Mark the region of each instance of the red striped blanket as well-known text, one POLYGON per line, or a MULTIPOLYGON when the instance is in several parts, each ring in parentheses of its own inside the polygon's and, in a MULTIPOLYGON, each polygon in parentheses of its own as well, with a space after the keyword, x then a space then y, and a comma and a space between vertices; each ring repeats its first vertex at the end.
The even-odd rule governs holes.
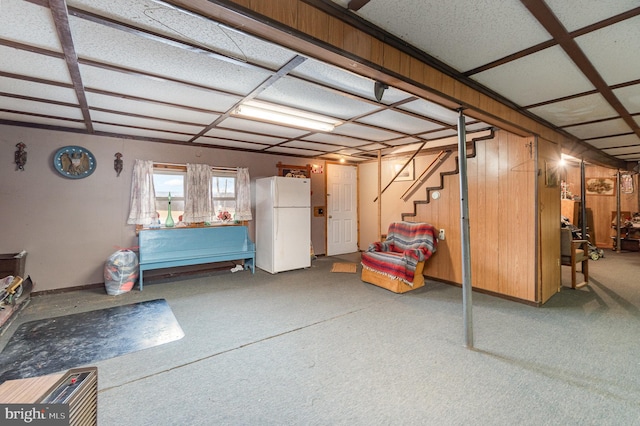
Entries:
POLYGON ((397 278, 412 286, 417 263, 423 260, 427 260, 436 250, 437 244, 436 230, 432 225, 425 223, 396 222, 390 224, 387 237, 384 242, 376 242, 370 245, 366 252, 362 252, 362 263, 363 267, 382 273, 393 278, 397 278))

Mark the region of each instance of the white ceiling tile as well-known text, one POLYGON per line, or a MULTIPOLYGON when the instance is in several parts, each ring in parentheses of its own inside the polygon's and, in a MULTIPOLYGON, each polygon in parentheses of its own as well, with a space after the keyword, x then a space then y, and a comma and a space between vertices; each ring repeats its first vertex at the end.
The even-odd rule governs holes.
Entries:
POLYGON ((623 88, 617 89, 613 91, 616 96, 620 101, 628 112, 632 114, 640 113, 640 83, 635 85, 629 86, 623 88))
POLYGON ((387 147, 384 145, 377 143, 359 147, 360 150, 365 151, 369 151, 382 149, 386 149, 387 147))
POLYGON ((172 76, 181 81, 190 82, 239 94, 247 94, 268 77, 272 73, 253 68, 251 69, 212 58, 212 57, 172 46, 77 18, 69 17, 77 52, 79 57, 97 60, 162 76, 172 76), (233 75, 232 79, 227 77, 233 75))
POLYGON ((346 119, 373 111, 380 107, 377 105, 361 101, 339 94, 316 85, 309 86, 297 78, 289 77, 284 77, 262 92, 257 99, 280 104, 310 112, 325 114, 330 111, 330 117, 336 117, 342 119, 346 119))
POLYGON ((409 144, 413 142, 418 142, 422 143, 419 139, 412 137, 404 137, 406 138, 402 138, 394 140, 389 140, 385 141, 385 144, 393 146, 405 144, 409 144))
POLYGON ((395 139, 403 135, 396 133, 353 123, 345 123, 335 128, 333 134, 343 135, 366 140, 377 141, 382 141, 390 139, 395 139))
POLYGON ((619 147, 623 147, 636 144, 637 146, 640 141, 636 135, 625 135, 621 136, 617 136, 605 138, 594 140, 589 141, 588 143, 599 149, 606 148, 619 147))
POLYGON ((455 0, 442 1, 438 0, 401 1, 373 0, 360 9, 357 14, 460 71, 466 71, 550 39, 549 35, 519 1, 505 1, 485 0, 481 1, 455 0))
POLYGON ((87 93, 86 96, 90 108, 99 108, 111 110, 118 112, 143 115, 150 117, 171 120, 183 121, 187 123, 205 125, 212 123, 219 115, 206 113, 170 106, 120 98, 117 97, 93 93, 87 93))
POLYGON ((640 15, 584 35, 575 39, 576 41, 608 85, 612 85, 632 81, 638 78, 638 69, 640 69, 640 26, 640 15))
POLYGON ((474 75, 473 79, 511 100, 519 105, 524 106, 592 90, 595 88, 560 47, 554 46, 505 64, 474 75))
MULTIPOLYGON (((399 106, 399 109, 410 111, 418 114, 427 116, 438 121, 452 125, 457 125, 458 117, 459 116, 458 112, 441 106, 423 99, 419 99, 399 106)), ((465 122, 471 119, 465 116, 465 122)))
POLYGON ((219 128, 214 128, 206 133, 206 136, 219 139, 225 139, 243 141, 256 143, 266 145, 274 145, 285 141, 286 139, 275 137, 270 137, 270 136, 254 134, 237 131, 233 131, 219 128))
POLYGON ((225 112, 238 102, 242 97, 224 94, 206 89, 195 88, 180 84, 149 78, 139 75, 133 75, 80 64, 81 73, 84 86, 89 89, 96 89, 114 92, 126 95, 189 106, 221 112, 225 112))
POLYGON ((35 116, 14 113, 4 112, 0 111, 0 119, 4 120, 38 124, 41 125, 53 126, 62 128, 79 129, 87 129, 83 120, 60 120, 52 118, 35 116))
POLYGON ((537 115, 555 125, 560 127, 578 123, 608 118, 617 117, 617 113, 599 93, 591 95, 580 97, 532 108, 529 111, 537 115))
POLYGON ((636 145, 626 147, 616 148, 607 149, 607 148, 603 149, 604 152, 610 155, 617 156, 615 155, 628 154, 640 154, 640 144, 636 144, 636 145))
POLYGON ((445 130, 419 135, 422 138, 430 140, 439 139, 445 137, 450 137, 456 135, 457 135, 457 130, 453 129, 454 130, 445 130))
POLYGON ((281 146, 274 147, 270 147, 264 152, 271 153, 276 152, 302 156, 315 156, 320 155, 325 153, 322 151, 314 151, 295 148, 289 148, 281 146))
POLYGON ((219 146, 224 147, 230 147, 243 149, 256 150, 260 150, 268 147, 268 145, 264 145, 247 142, 217 138, 207 137, 199 137, 195 142, 219 146))
POLYGON ((631 132, 631 128, 626 123, 623 119, 616 119, 614 120, 610 120, 587 124, 565 127, 565 130, 577 137, 581 139, 587 139, 600 137, 610 135, 614 135, 631 132))
POLYGON ((282 146, 297 148, 301 148, 314 150, 326 152, 332 152, 344 148, 343 146, 339 146, 331 145, 301 141, 293 141, 283 144, 282 146))
POLYGON ((0 46, 0 58, 12 58, 9 60, 0 60, 0 70, 6 72, 59 82, 71 84, 70 75, 65 60, 51 57, 3 46, 0 46))
POLYGON ((566 29, 570 32, 601 21, 639 6, 638 0, 581 0, 578 8, 575 2, 564 0, 544 0, 566 29))
POLYGON ((71 88, 63 87, 22 80, 4 77, 0 77, 0 91, 8 93, 31 97, 50 100, 78 105, 78 101, 75 91, 71 88))
POLYGON ((0 96, 0 109, 43 115, 52 117, 67 118, 79 120, 83 120, 82 111, 78 108, 57 105, 53 105, 48 103, 0 96))
POLYGON ((62 51, 52 15, 48 7, 42 7, 26 1, 20 1, 10 0, 8 1, 2 1, 0 5, 0 37, 25 44, 44 48, 58 52, 62 51))
POLYGON ((188 135, 182 135, 175 133, 150 130, 142 129, 98 123, 94 124, 94 130, 98 132, 104 132, 147 138, 165 140, 170 140, 186 142, 192 138, 188 135))
POLYGON ((293 138, 301 136, 308 133, 308 131, 281 126, 244 119, 229 117, 219 124, 219 127, 262 134, 276 137, 293 138))
POLYGON ((192 126, 180 124, 169 121, 157 120, 135 117, 92 110, 91 115, 92 121, 96 122, 98 121, 111 124, 119 124, 129 126, 154 129, 194 135, 198 133, 202 130, 202 126, 192 126))
POLYGON ((414 116, 391 110, 386 110, 363 117, 357 120, 357 122, 383 127, 409 134, 416 134, 432 130, 441 129, 442 126, 426 120, 419 119, 414 116))
POLYGON ((368 144, 371 142, 369 141, 360 139, 352 138, 346 136, 333 134, 329 133, 315 133, 304 137, 304 140, 312 141, 317 142, 323 142, 332 144, 337 145, 342 145, 351 147, 355 147, 368 144))
POLYGON ((93 0, 70 0, 67 4, 83 9, 95 12, 111 18, 121 19, 133 25, 159 33, 188 43, 207 48, 215 52, 242 62, 249 60, 253 62, 272 69, 277 69, 294 57, 295 53, 285 48, 246 35, 238 31, 204 18, 164 3, 147 0, 111 0, 107 2, 97 2, 93 0))

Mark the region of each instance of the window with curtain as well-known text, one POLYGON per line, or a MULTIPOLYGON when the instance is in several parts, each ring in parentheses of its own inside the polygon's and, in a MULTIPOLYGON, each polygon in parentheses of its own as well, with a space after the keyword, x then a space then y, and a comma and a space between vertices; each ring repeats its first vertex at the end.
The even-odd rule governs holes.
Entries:
MULTIPOLYGON (((156 225, 164 226, 168 213, 169 193, 171 197, 171 211, 174 222, 179 225, 202 223, 214 225, 231 220, 244 221, 252 219, 250 205, 250 180, 247 168, 232 169, 218 169, 206 164, 169 165, 158 165, 154 167, 152 162, 147 162, 145 171, 140 177, 142 183, 146 178, 146 184, 132 184, 132 196, 142 188, 146 188, 147 216, 151 218, 135 223, 143 226, 156 225), (150 206, 155 205, 155 212, 150 206)), ((137 194, 136 199, 140 198, 142 194, 137 194)))

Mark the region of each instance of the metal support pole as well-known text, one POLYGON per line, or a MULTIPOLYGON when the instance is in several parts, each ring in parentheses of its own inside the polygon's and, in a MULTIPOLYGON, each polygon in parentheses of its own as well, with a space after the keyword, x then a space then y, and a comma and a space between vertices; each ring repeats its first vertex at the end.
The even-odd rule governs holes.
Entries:
POLYGON ((619 168, 617 171, 617 183, 618 187, 616 189, 616 230, 617 228, 616 235, 616 252, 619 253, 621 252, 621 205, 620 188, 621 174, 619 168))
POLYGON ((586 234, 587 236, 587 226, 586 203, 586 182, 585 163, 583 159, 581 162, 581 221, 581 225, 582 239, 587 239, 586 234))
POLYGON ((463 314, 465 338, 465 343, 466 347, 471 349, 474 347, 473 340, 472 298, 471 266, 470 243, 468 196, 467 167, 466 138, 466 132, 465 121, 462 109, 459 109, 458 128, 458 149, 460 185, 460 212, 462 267, 463 283, 462 281, 463 299, 463 314))

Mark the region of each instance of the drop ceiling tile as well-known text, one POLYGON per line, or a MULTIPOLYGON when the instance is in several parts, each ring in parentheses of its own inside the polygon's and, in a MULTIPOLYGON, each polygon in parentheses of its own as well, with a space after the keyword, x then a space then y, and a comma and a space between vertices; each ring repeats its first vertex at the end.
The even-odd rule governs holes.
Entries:
POLYGON ((281 126, 244 119, 229 117, 217 126, 223 128, 249 132, 276 137, 291 138, 296 138, 308 133, 308 131, 281 126))
POLYGON ((254 38, 250 37, 239 31, 165 3, 146 0, 139 1, 121 0, 113 0, 106 2, 97 2, 93 0, 72 0, 67 3, 78 8, 91 11, 115 19, 122 19, 130 24, 192 44, 209 49, 238 61, 245 62, 250 58, 253 62, 272 69, 279 68, 293 57, 295 53, 285 48, 254 38))
POLYGON ((380 107, 377 105, 357 100, 337 93, 319 86, 306 84, 301 80, 291 77, 284 77, 262 92, 257 99, 280 104, 310 112, 325 114, 330 111, 331 117, 335 117, 341 119, 346 119, 373 111, 380 107))
POLYGON ((0 38, 16 41, 27 45, 40 47, 58 52, 62 51, 52 15, 48 7, 44 7, 25 1, 3 1, 1 5, 0 22, 0 38))
POLYGON ((403 135, 396 133, 353 123, 346 123, 336 127, 333 133, 341 135, 350 136, 357 138, 374 141, 382 141, 390 139, 395 139, 403 135))
POLYGON ((622 159, 626 161, 640 161, 640 153, 637 153, 633 154, 624 154, 618 155, 615 157, 622 159))
POLYGON ((94 131, 133 136, 143 138, 165 140, 169 140, 186 142, 190 140, 192 136, 168 132, 140 129, 129 127, 112 125, 108 124, 96 123, 94 126, 94 131))
POLYGON ((389 140, 385 141, 385 144, 393 146, 407 144, 409 144, 413 142, 422 143, 420 140, 414 137, 404 137, 406 138, 402 138, 394 140, 389 140))
POLYGON ((222 139, 220 138, 206 137, 207 136, 198 138, 195 142, 200 143, 218 146, 252 150, 261 150, 268 147, 268 145, 264 145, 253 143, 248 142, 244 142, 236 140, 222 139))
POLYGON ((617 112, 610 105, 600 94, 594 94, 549 104, 529 109, 529 111, 555 125, 560 127, 585 122, 614 117, 618 116, 617 112))
POLYGON ((80 129, 84 130, 86 127, 83 120, 63 120, 45 117, 13 113, 5 112, 0 111, 0 120, 14 121, 47 126, 54 126, 59 128, 80 129))
POLYGON ((343 146, 330 145, 326 144, 308 142, 304 141, 290 141, 280 146, 283 146, 297 148, 301 148, 319 151, 328 152, 332 152, 344 148, 343 146))
POLYGON ((494 1, 486 0, 479 2, 428 0, 420 1, 371 1, 355 13, 460 71, 466 71, 521 50, 549 39, 549 35, 519 1, 494 1))
POLYGON ((271 153, 277 152, 280 153, 284 153, 293 155, 297 155, 306 157, 311 156, 316 156, 321 155, 326 153, 322 151, 317 151, 309 150, 294 148, 289 148, 281 146, 277 146, 275 147, 270 147, 264 152, 271 153))
POLYGON ((169 121, 151 119, 135 117, 92 110, 91 115, 92 121, 97 122, 101 122, 110 124, 136 127, 167 131, 179 133, 185 133, 190 135, 194 135, 198 133, 202 130, 202 126, 184 125, 169 121))
POLYGON ((246 67, 215 59, 209 56, 172 46, 77 18, 70 17, 72 32, 79 57, 96 60, 162 76, 171 76, 181 81, 189 82, 223 90, 237 94, 247 94, 270 76, 271 72, 246 67), (230 80, 229 75, 235 76, 230 80))
MULTIPOLYGON (((452 125, 457 125, 458 117, 459 116, 458 112, 454 111, 423 99, 419 99, 399 106, 399 109, 406 110, 421 115, 452 125)), ((465 116, 465 121, 470 120, 470 118, 465 116)))
POLYGON ((638 6, 638 0, 581 0, 579 8, 575 3, 565 0, 544 0, 566 29, 570 32, 579 29, 622 13, 638 6))
POLYGON ((502 95, 519 105, 524 106, 593 90, 594 87, 560 47, 554 46, 474 75, 473 79, 502 95))
POLYGON ((430 130, 434 130, 442 128, 442 126, 426 120, 419 119, 414 116, 391 110, 385 110, 358 119, 357 122, 387 128, 401 132, 411 134, 416 134, 425 132, 430 130))
POLYGON ((612 85, 632 81, 638 79, 638 69, 640 69, 640 27, 640 15, 618 23, 578 37, 575 40, 608 85, 612 85))
POLYGON ((80 64, 81 73, 84 86, 90 90, 94 89, 154 100, 181 105, 187 105, 212 111, 225 112, 237 103, 242 98, 206 89, 191 87, 182 84, 150 78, 140 75, 134 75, 80 64))
POLYGON ((365 151, 369 151, 382 149, 386 149, 388 147, 387 146, 377 143, 359 147, 360 150, 365 151))
POLYGON ((620 101, 628 112, 632 114, 640 113, 640 84, 635 84, 635 85, 624 87, 625 88, 616 89, 613 91, 616 96, 620 101))
POLYGON ((565 127, 564 129, 575 136, 581 139, 587 139, 600 137, 610 135, 618 135, 624 133, 628 133, 632 131, 623 119, 615 119, 588 124, 565 127))
POLYGON ((220 128, 213 128, 204 135, 218 139, 225 139, 249 142, 266 145, 274 145, 285 141, 287 139, 262 135, 229 130, 220 128))
POLYGON ((482 122, 477 122, 475 123, 467 124, 464 129, 468 132, 476 131, 493 127, 486 123, 482 122))
POLYGON ((64 59, 46 56, 26 51, 0 46, 0 58, 11 58, 11 60, 4 60, 0 61, 0 71, 58 82, 71 84, 71 81, 68 69, 64 59))
POLYGON ((90 108, 99 108, 106 109, 118 112, 143 115, 149 117, 170 120, 181 121, 192 124, 207 125, 214 121, 219 115, 200 112, 192 110, 169 106, 165 105, 120 98, 116 97, 93 93, 87 93, 86 96, 90 108))
POLYGON ((632 146, 617 148, 607 148, 603 149, 604 152, 610 155, 617 156, 615 155, 632 154, 640 154, 640 144, 632 146))
POLYGON ((304 137, 304 140, 312 141, 317 142, 323 142, 332 144, 337 145, 342 145, 351 147, 355 147, 368 144, 371 142, 369 141, 360 139, 352 138, 345 136, 328 133, 315 133, 304 137))
POLYGON ((622 147, 640 144, 640 139, 635 135, 624 135, 618 136, 610 137, 588 141, 589 144, 599 149, 607 148, 622 147))
POLYGON ((79 120, 84 120, 80 109, 78 108, 50 104, 45 102, 41 102, 0 96, 0 109, 12 111, 36 114, 53 117, 74 119, 79 120))
POLYGON ((73 88, 63 87, 17 79, 0 76, 0 91, 12 94, 48 100, 54 100, 60 102, 78 105, 77 97, 73 88))
POLYGON ((449 130, 444 130, 440 131, 427 133, 419 135, 421 138, 430 140, 440 139, 445 137, 449 137, 457 135, 457 130, 453 129, 451 130, 447 129, 449 130))
MULTIPOLYGON (((375 81, 346 70, 309 58, 304 62, 293 70, 292 75, 297 76, 335 88, 370 100, 375 101, 374 88, 375 81)), ((388 105, 397 102, 412 96, 407 93, 389 86, 384 93, 381 102, 388 105)))

